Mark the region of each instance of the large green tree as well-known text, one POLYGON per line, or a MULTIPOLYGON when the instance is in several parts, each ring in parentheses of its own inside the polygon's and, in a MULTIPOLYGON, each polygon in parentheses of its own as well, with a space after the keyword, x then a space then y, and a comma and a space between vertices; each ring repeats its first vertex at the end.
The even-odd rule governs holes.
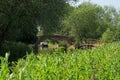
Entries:
POLYGON ((35 42, 36 38, 37 29, 37 25, 40 26, 44 33, 45 34, 49 34, 56 31, 59 27, 59 20, 62 15, 66 12, 65 8, 68 1, 71 1, 69 0, 0 0, 0 48, 5 40, 10 41, 21 41, 25 43, 31 43, 35 42))
POLYGON ((35 37, 37 32, 37 29, 35 23, 35 17, 36 13, 34 12, 34 8, 36 7, 32 6, 36 4, 33 4, 32 0, 31 1, 29 0, 15 0, 17 1, 13 0, 1 0, 0 3, 0 47, 5 40, 11 41, 15 41, 18 40, 19 42, 19 40, 23 42, 27 43, 31 42, 30 43, 35 41, 35 37))
POLYGON ((111 7, 105 6, 104 9, 105 13, 104 14, 104 20, 103 20, 106 25, 108 29, 104 32, 101 39, 103 42, 107 42, 118 41, 120 40, 120 35, 119 37, 120 33, 120 21, 119 23, 120 19, 120 12, 113 7, 111 7), (112 37, 111 35, 112 33, 112 37))
POLYGON ((75 40, 78 42, 79 42, 86 39, 91 38, 99 38, 104 31, 102 27, 103 25, 101 21, 102 21, 103 13, 104 15, 104 10, 100 6, 92 4, 88 2, 86 2, 82 4, 73 10, 73 12, 63 20, 63 26, 68 27, 65 29, 69 29, 69 34, 73 36, 74 36, 75 40), (101 30, 103 31, 100 31, 101 30))

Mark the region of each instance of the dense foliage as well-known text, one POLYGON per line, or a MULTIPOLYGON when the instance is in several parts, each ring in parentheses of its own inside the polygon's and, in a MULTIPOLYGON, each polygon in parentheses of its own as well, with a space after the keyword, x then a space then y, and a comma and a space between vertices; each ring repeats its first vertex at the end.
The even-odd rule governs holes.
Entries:
POLYGON ((50 1, 44 0, 1 0, 0 3, 0 48, 5 40, 12 41, 20 41, 26 43, 34 43, 36 41, 37 27, 39 26, 43 32, 45 34, 49 34, 56 31, 56 29, 59 30, 58 28, 59 26, 59 19, 67 12, 66 5, 68 5, 69 4, 65 2, 71 1, 75 1, 73 0, 48 0, 50 1))
POLYGON ((88 40, 92 38, 96 39, 100 39, 104 42, 111 42, 120 40, 120 12, 115 9, 116 8, 110 7, 103 7, 87 2, 83 3, 77 7, 74 7, 69 4, 69 1, 78 1, 76 0, 0 0, 0 76, 0 80, 115 80, 119 80, 120 78, 120 42, 114 43, 105 44, 100 47, 93 48, 92 50, 89 49, 85 50, 81 50, 73 49, 67 50, 68 46, 67 42, 61 42, 59 45, 60 49, 54 49, 38 52, 41 54, 35 54, 30 51, 32 51, 30 47, 27 46, 31 43, 36 43, 34 48, 38 49, 37 45, 38 47, 39 42, 36 42, 38 29, 41 31, 40 34, 44 34, 48 36, 52 34, 57 34, 71 36, 74 42, 75 47, 81 45, 78 43, 83 42, 88 40), (11 63, 8 62, 14 60, 19 60, 11 63), (24 58, 18 59, 20 57, 24 58), (1 56, 5 56, 5 58, 1 56))
MULTIPOLYGON (((110 29, 113 34, 115 38, 114 40, 120 40, 119 38, 119 34, 120 30, 119 32, 120 25, 119 23, 120 19, 120 15, 119 11, 118 11, 113 7, 107 7, 109 6, 102 7, 98 5, 88 2, 85 2, 83 3, 77 7, 73 8, 70 9, 73 9, 70 13, 63 18, 62 22, 63 30, 63 34, 71 36, 73 36, 75 40, 77 43, 82 41, 86 41, 85 40, 90 38, 95 39, 101 39, 99 38, 104 39, 102 38, 101 38, 104 32, 106 34, 108 28, 110 29)), ((114 39, 110 38, 111 40, 112 42, 113 40, 114 39)), ((110 36, 112 35, 110 33, 110 35, 108 34, 110 36)), ((109 43, 109 40, 108 41, 109 43)))
POLYGON ((8 67, 8 63, 7 58, 8 60, 8 54, 6 54, 6 58, 0 57, 1 63, 0 68, 0 80, 119 80, 120 78, 120 63, 119 65, 120 59, 120 43, 113 43, 109 44, 104 44, 103 46, 90 50, 86 50, 82 51, 80 50, 70 51, 66 54, 57 50, 51 54, 42 54, 34 55, 32 52, 31 55, 27 55, 27 57, 24 61, 24 59, 20 59, 17 63, 14 63, 12 67, 8 67), (10 69, 13 72, 11 73, 10 74, 10 69))
MULTIPOLYGON (((77 1, 75 0, 48 0, 50 1, 44 0, 0 0, 0 51, 2 51, 4 47, 4 45, 6 41, 9 42, 13 43, 13 42, 21 42, 27 44, 27 45, 32 43, 33 45, 36 42, 37 38, 36 33, 37 35, 38 29, 39 26, 41 30, 42 30, 44 34, 48 34, 47 35, 55 32, 59 30, 60 19, 67 11, 66 5, 67 6, 69 1, 77 1)), ((15 46, 19 48, 20 46, 15 46)), ((6 46, 10 46, 12 45, 8 45, 6 46)), ((18 43, 18 44, 16 43, 18 45, 20 44, 18 43)), ((26 47, 25 50, 27 47, 26 45, 26 47)))
POLYGON ((22 58, 26 56, 26 54, 28 54, 32 52, 32 47, 29 46, 23 43, 19 42, 20 43, 12 42, 5 42, 3 46, 0 50, 0 56, 4 56, 6 52, 7 52, 11 53, 9 57, 9 62, 14 61, 16 61, 20 58, 22 58))

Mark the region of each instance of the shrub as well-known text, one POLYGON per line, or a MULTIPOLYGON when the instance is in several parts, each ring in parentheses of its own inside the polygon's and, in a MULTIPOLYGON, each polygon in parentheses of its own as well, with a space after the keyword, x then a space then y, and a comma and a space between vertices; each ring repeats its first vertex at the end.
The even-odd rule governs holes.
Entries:
POLYGON ((10 61, 14 61, 20 58, 25 56, 27 54, 25 53, 30 53, 32 50, 29 46, 23 43, 19 42, 18 43, 14 42, 5 42, 2 48, 1 50, 0 48, 0 55, 3 56, 4 56, 6 52, 10 52, 10 56, 9 59, 10 61))
POLYGON ((59 46, 63 51, 67 51, 68 45, 69 44, 65 41, 61 41, 59 44, 59 46))
POLYGON ((103 34, 101 40, 103 42, 111 42, 115 40, 115 36, 113 31, 112 31, 108 28, 103 34))
POLYGON ((80 42, 75 42, 75 48, 78 49, 80 44, 78 43, 80 42))

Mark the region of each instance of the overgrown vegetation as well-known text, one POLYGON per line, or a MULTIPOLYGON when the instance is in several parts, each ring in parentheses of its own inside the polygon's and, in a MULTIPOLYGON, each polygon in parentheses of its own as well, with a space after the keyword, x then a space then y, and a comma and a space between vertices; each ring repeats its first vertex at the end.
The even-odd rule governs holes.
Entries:
MULTIPOLYGON (((67 1, 77 1, 75 0, 48 0, 50 1, 42 0, 7 0, 0 0, 0 51, 6 50, 5 52, 9 51, 6 49, 8 45, 12 47, 9 47, 9 50, 12 51, 13 51, 18 50, 18 53, 20 54, 18 55, 17 54, 17 52, 15 52, 16 54, 14 54, 12 55, 17 55, 17 56, 15 57, 19 57, 22 54, 26 55, 25 54, 27 50, 25 50, 26 48, 24 46, 28 47, 27 45, 30 44, 34 44, 36 42, 37 38, 38 27, 44 34, 48 35, 55 32, 59 30, 60 24, 60 19, 67 11, 67 10, 66 6, 68 5, 67 1), (4 43, 7 41, 12 43, 16 43, 15 46, 18 42, 18 45, 15 47, 15 50, 14 49, 11 45, 4 43), (19 53, 20 52, 20 48, 19 51, 18 49, 20 47, 21 49, 21 53, 19 53), (21 42, 20 46, 19 44, 19 42, 21 42), (21 45, 22 44, 24 44, 26 44, 21 46, 21 45), (4 46, 5 44, 6 46, 4 46), (17 47, 17 50, 16 48, 17 47), (22 52, 23 51, 25 52, 22 52)), ((0 55, 1 57, 1 52, 0 55)))
POLYGON ((19 42, 20 43, 12 42, 5 42, 5 43, 2 48, 1 50, 0 48, 0 55, 3 56, 4 56, 6 52, 7 52, 11 53, 9 57, 9 61, 17 61, 18 59, 23 57, 26 56, 26 53, 31 53, 32 51, 32 47, 30 47, 27 45, 23 43, 19 42))
POLYGON ((82 3, 82 4, 75 8, 70 8, 72 9, 70 13, 64 17, 62 21, 63 31, 62 33, 65 35, 68 35, 74 37, 74 38, 77 44, 78 43, 79 43, 85 40, 90 38, 95 39, 101 39, 102 41, 102 38, 104 42, 109 42, 117 40, 120 40, 119 35, 120 29, 119 31, 120 25, 119 23, 120 19, 120 12, 118 11, 113 7, 107 7, 109 6, 102 7, 98 5, 88 2, 86 2, 82 3), (108 33, 108 29, 110 29, 110 34, 108 33), (108 37, 109 35, 109 39, 107 39, 108 37), (114 36, 114 40, 113 38, 114 36), (106 37, 106 41, 105 39, 106 37))
MULTIPOLYGON (((113 7, 107 7, 109 6, 102 7, 98 5, 89 2, 85 2, 81 4, 77 7, 69 5, 69 1, 70 2, 79 0, 0 0, 0 65, 0 80, 120 80, 120 46, 119 48, 120 42, 112 43, 109 42, 120 41, 120 12, 113 7), (52 35, 57 35, 55 34, 68 36, 73 39, 67 41, 73 44, 68 45, 66 41, 60 42, 59 45, 53 40, 46 40, 51 47, 48 49, 43 50, 39 50, 38 46, 40 43, 37 36, 44 35, 48 37, 52 35), (83 43, 85 44, 89 44, 87 40, 102 40, 99 42, 109 43, 102 46, 94 48, 90 50, 83 47, 84 50, 78 50, 79 46, 83 43), (41 54, 35 54, 31 51, 39 52, 41 54), (70 46, 74 49, 68 50, 70 46), (32 50, 32 47, 34 43, 35 45, 32 50), (30 43, 32 46, 29 48, 30 43), (15 60, 17 62, 11 62, 15 60)), ((92 42, 90 45, 94 47, 92 42)))
POLYGON ((66 54, 57 50, 55 51, 51 54, 42 54, 34 55, 34 53, 32 53, 29 55, 26 56, 28 57, 24 60, 25 59, 19 59, 18 62, 13 63, 13 65, 12 67, 8 67, 8 55, 7 53, 5 58, 1 57, 0 56, 1 63, 0 68, 0 80, 119 80, 120 78, 120 63, 119 65, 120 59, 120 43, 111 43, 109 44, 104 44, 103 46, 89 50, 82 51, 80 50, 71 51, 66 54), (10 74, 10 69, 13 72, 11 73, 10 74))
POLYGON ((61 51, 65 51, 66 52, 69 45, 68 44, 66 41, 62 41, 59 43, 59 47, 63 50, 61 51))

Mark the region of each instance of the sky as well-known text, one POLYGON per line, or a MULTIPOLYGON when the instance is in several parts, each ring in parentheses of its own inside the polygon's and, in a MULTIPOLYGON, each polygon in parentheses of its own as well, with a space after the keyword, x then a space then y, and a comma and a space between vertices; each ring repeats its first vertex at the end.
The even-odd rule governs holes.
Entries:
POLYGON ((77 5, 83 3, 81 2, 89 1, 96 4, 103 6, 107 5, 108 6, 112 6, 116 8, 118 10, 120 10, 120 0, 79 0, 79 3, 78 1, 77 5))

